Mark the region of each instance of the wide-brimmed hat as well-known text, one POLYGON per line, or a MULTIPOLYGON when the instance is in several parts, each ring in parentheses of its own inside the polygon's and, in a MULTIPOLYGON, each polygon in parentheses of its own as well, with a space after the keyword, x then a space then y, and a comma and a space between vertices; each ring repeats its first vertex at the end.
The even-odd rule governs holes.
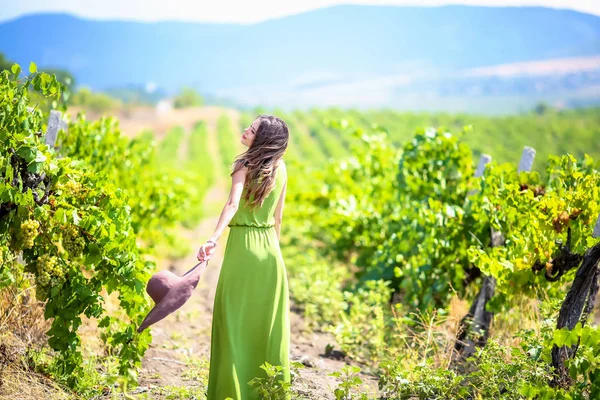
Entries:
POLYGON ((196 287, 205 268, 207 267, 209 259, 197 264, 190 270, 180 277, 168 270, 162 270, 154 274, 149 280, 146 287, 147 292, 156 304, 152 310, 147 315, 137 331, 141 332, 151 325, 161 320, 181 307, 191 296, 192 292, 196 287))

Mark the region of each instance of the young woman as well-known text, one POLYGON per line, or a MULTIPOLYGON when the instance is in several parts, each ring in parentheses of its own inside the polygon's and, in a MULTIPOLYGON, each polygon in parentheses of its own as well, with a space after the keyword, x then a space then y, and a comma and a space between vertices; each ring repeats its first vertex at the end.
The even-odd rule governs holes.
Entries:
POLYGON ((283 380, 290 382, 289 360, 290 338, 289 302, 288 282, 284 262, 279 245, 279 241, 287 179, 286 167, 282 159, 288 144, 288 127, 281 119, 273 116, 261 115, 245 131, 240 141, 249 148, 236 158, 233 167, 231 191, 214 233, 209 241, 202 245, 196 258, 202 262, 213 254, 217 241, 228 225, 230 229, 215 295, 212 325, 210 365, 207 395, 208 400, 222 400, 228 397, 238 400, 259 400, 258 396, 248 382, 256 377, 267 377, 260 367, 264 362, 285 367, 283 380))

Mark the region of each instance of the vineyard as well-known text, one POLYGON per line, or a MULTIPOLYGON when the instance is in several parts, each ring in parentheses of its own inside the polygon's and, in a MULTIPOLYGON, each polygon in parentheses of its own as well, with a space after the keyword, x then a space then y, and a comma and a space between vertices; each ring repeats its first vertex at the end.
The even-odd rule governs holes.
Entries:
POLYGON ((218 269, 208 272, 191 305, 141 334, 136 329, 152 306, 144 285, 155 270, 169 268, 182 271, 193 262, 198 245, 212 233, 229 189, 231 161, 243 150, 239 135, 262 111, 278 115, 288 123, 291 140, 285 157, 289 178, 281 240, 293 307, 292 346, 293 386, 281 385, 278 366, 265 365, 265 374, 250 383, 267 399, 279 399, 288 394, 297 399, 600 399, 600 312, 595 302, 600 284, 600 110, 590 109, 540 112, 504 117, 326 109, 285 112, 280 110, 222 111, 213 118, 198 118, 192 126, 174 126, 160 139, 149 129, 131 137, 124 135, 117 119, 106 116, 92 122, 82 113, 67 120, 68 111, 61 102, 61 83, 32 64, 26 74, 17 64, 0 75, 0 399, 25 395, 19 381, 40 389, 26 398, 205 398, 211 305, 218 269), (31 100, 31 92, 53 106, 54 112, 31 100))

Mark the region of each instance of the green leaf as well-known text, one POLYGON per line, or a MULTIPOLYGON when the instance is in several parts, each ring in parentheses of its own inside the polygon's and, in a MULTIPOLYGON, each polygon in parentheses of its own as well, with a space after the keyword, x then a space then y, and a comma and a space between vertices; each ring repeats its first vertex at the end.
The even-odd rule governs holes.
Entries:
POLYGON ((31 62, 29 68, 29 72, 32 74, 37 72, 37 65, 33 62, 31 62))
POLYGON ((28 167, 28 171, 34 173, 38 174, 41 173, 44 169, 45 163, 43 162, 32 162, 28 167))
POLYGON ((566 346, 572 346, 578 343, 581 331, 581 323, 577 323, 577 324, 573 330, 570 330, 566 327, 554 331, 553 338, 554 343, 559 347, 566 346))
POLYGON ((60 289, 59 286, 55 286, 51 288, 50 293, 50 297, 53 298, 58 294, 60 289))
POLYGON ((55 215, 55 220, 63 224, 67 222, 66 215, 66 211, 64 208, 60 208, 56 210, 55 215))
POLYGON ((35 159, 35 153, 36 155, 35 149, 34 149, 30 147, 21 147, 17 152, 19 156, 20 156, 28 163, 35 159))
POLYGON ((90 243, 90 244, 87 249, 88 251, 85 261, 86 264, 95 264, 102 260, 102 255, 100 247, 95 243, 90 243))
POLYGON ((108 327, 110 323, 110 317, 106 316, 107 317, 102 318, 98 324, 98 327, 101 328, 108 327))

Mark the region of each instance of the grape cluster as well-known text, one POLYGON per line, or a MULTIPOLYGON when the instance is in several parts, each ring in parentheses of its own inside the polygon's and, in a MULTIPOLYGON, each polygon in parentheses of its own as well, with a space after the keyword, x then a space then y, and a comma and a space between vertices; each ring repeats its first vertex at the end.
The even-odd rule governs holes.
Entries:
POLYGON ((39 235, 39 230, 40 225, 38 221, 30 219, 23 222, 20 227, 21 229, 19 232, 19 237, 22 244, 22 248, 27 249, 33 247, 35 238, 39 235))
POLYGON ((46 254, 38 258, 36 262, 37 270, 37 283, 41 286, 48 286, 50 283, 52 287, 64 280, 64 272, 63 268, 59 264, 57 258, 46 254))
POLYGON ((73 180, 70 180, 63 186, 70 191, 74 192, 78 192, 82 187, 81 183, 73 180))
POLYGON ((69 225, 71 226, 67 226, 63 232, 63 237, 62 244, 64 249, 68 252, 71 257, 79 257, 83 251, 85 245, 85 241, 83 237, 79 233, 75 226, 69 225))

